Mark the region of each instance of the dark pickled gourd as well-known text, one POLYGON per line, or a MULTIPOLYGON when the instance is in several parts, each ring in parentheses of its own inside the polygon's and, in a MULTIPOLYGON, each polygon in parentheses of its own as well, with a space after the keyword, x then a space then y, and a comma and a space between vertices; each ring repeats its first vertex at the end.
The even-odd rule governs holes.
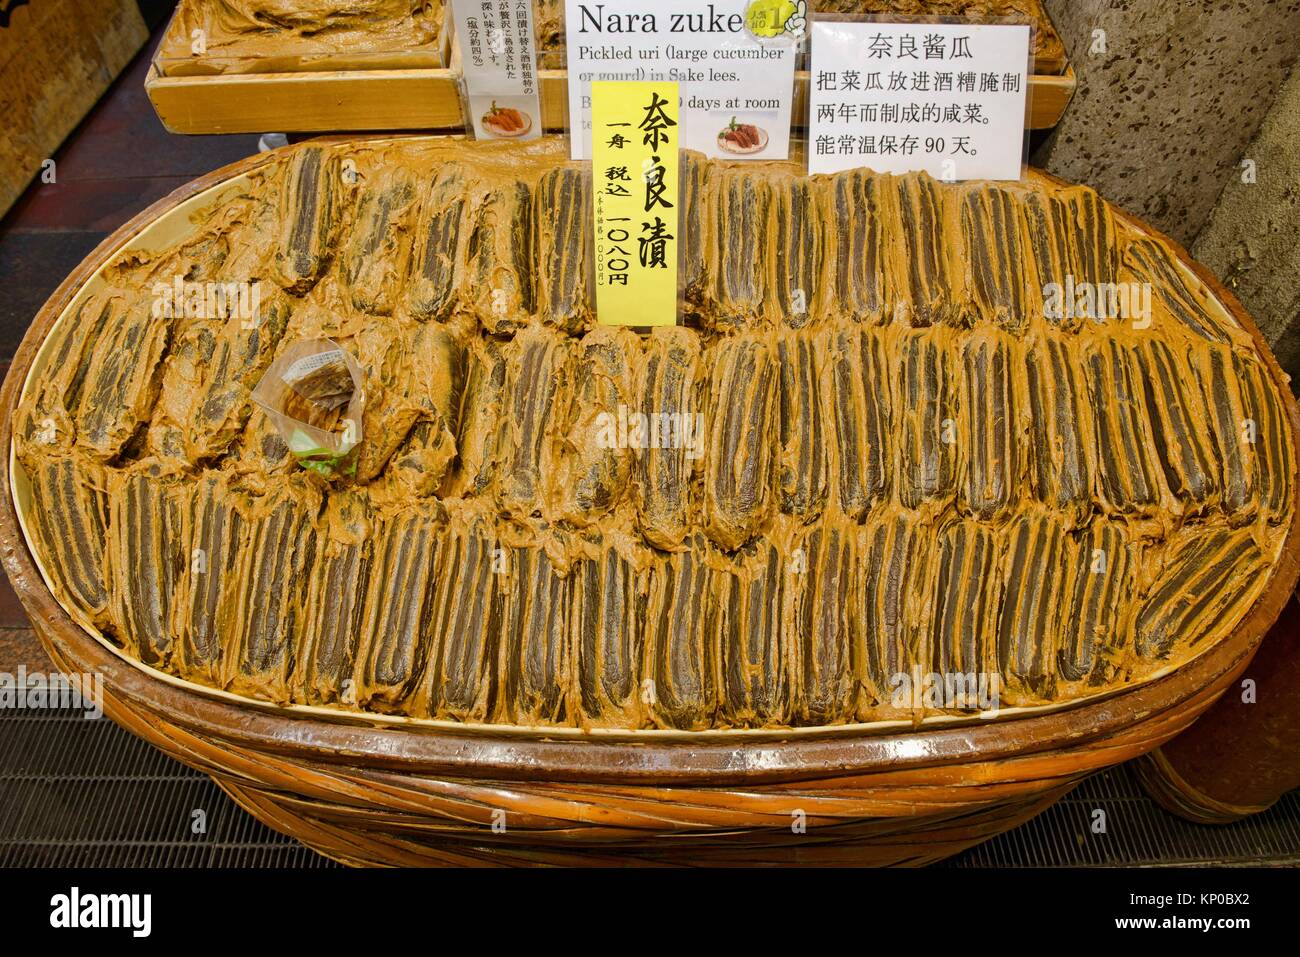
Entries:
POLYGON ((1176 669, 1232 634, 1278 573, 1295 511, 1296 409, 1269 354, 1181 251, 1083 189, 1029 174, 1021 182, 945 184, 921 174, 804 176, 793 163, 725 163, 684 155, 680 323, 647 331, 598 324, 592 303, 592 175, 555 143, 508 144, 401 138, 301 145, 274 156, 192 218, 173 247, 116 254, 52 330, 14 414, 15 489, 31 547, 59 602, 141 666, 261 701, 337 709, 370 720, 418 720, 558 729, 694 732, 900 722, 1072 705, 1176 669), (327 478, 304 469, 249 391, 290 343, 327 337, 348 351, 362 371, 365 410, 352 466, 327 478), (154 311, 156 284, 261 283, 257 317, 154 311), (1116 315, 1104 291, 1115 284, 1150 288, 1116 315))

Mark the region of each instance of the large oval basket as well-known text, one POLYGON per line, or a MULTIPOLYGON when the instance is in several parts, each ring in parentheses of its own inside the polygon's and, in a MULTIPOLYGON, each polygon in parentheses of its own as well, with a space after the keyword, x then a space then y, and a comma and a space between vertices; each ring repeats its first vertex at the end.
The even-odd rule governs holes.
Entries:
MULTIPOLYGON (((1272 579, 1235 632, 1187 664, 1144 684, 1067 706, 915 727, 824 729, 778 732, 666 732, 612 736, 425 726, 261 705, 165 678, 126 659, 73 621, 49 590, 18 519, 26 503, 25 481, 10 454, 0 457, 0 537, 6 570, 53 662, 66 673, 102 675, 107 715, 179 760, 212 776, 238 803, 262 821, 333 858, 356 864, 925 864, 1007 830, 1044 809, 1090 773, 1146 753, 1185 729, 1240 676, 1297 583, 1296 515, 1272 579)), ((190 211, 269 158, 259 155, 205 176, 149 208, 108 238, 68 277, 37 315, 12 364, 0 398, 0 443, 12 447, 12 416, 48 333, 111 256, 126 247, 185 230, 190 211)), ((1256 339, 1276 383, 1286 382, 1254 326, 1234 297, 1175 245, 1179 256, 1207 283, 1256 339)), ((1300 435, 1300 410, 1284 388, 1292 433, 1300 435)))

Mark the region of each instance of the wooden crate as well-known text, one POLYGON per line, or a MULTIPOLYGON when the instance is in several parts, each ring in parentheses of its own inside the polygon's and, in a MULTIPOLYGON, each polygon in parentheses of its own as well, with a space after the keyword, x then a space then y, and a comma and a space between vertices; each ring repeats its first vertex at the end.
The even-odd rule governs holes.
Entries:
MULTIPOLYGON (((171 132, 180 134, 433 129, 452 129, 462 124, 458 76, 444 65, 400 66, 400 50, 393 53, 399 63, 358 69, 355 55, 312 55, 313 67, 294 72, 283 67, 259 72, 255 60, 242 61, 227 72, 200 73, 175 68, 184 64, 166 61, 161 51, 181 28, 177 12, 168 25, 145 82, 146 91, 163 125, 171 132), (332 59, 340 62, 341 68, 327 69, 332 59)), ((450 21, 445 23, 437 58, 445 65, 450 51, 450 21)))
POLYGON ((170 132, 186 134, 379 130, 454 129, 464 125, 458 81, 449 68, 266 74, 238 74, 200 77, 166 77, 153 68, 145 87, 162 123, 170 132))
MULTIPOLYGON (((462 129, 466 123, 461 101, 459 52, 453 39, 447 69, 344 70, 329 72, 227 74, 210 76, 165 76, 157 61, 145 86, 164 126, 174 134, 462 129)), ((1075 74, 1068 65, 1062 75, 1035 75, 1030 78, 1028 128, 1049 129, 1059 122, 1076 88, 1075 74)), ((544 128, 560 132, 568 127, 567 71, 563 69, 538 69, 544 128)), ((802 125, 807 112, 809 72, 796 72, 794 112, 796 126, 802 125)))
POLYGON ((0 29, 0 113, 5 120, 0 136, 0 215, 9 208, 63 141, 147 40, 148 32, 135 0, 46 0, 19 6, 0 2, 6 13, 0 29))

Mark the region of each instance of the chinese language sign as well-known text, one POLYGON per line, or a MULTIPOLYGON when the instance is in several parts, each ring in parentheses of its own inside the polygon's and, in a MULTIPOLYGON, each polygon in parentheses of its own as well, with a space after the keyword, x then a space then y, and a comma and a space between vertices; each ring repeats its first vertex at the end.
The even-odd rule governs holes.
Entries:
POLYGON ((466 99, 475 137, 481 139, 535 139, 542 135, 536 64, 532 0, 453 0, 456 31, 460 47, 466 99))
POLYGON ((812 22, 812 64, 810 79, 809 171, 828 173, 859 167, 894 173, 922 170, 942 180, 982 179, 1009 180, 1021 177, 1031 28, 1020 25, 812 22))
POLYGON ((697 0, 623 0, 600 3, 565 0, 571 154, 574 159, 591 159, 593 139, 591 88, 592 81, 676 82, 681 87, 681 147, 728 159, 782 159, 788 157, 797 41, 792 34, 761 41, 746 29, 747 0, 715 0, 704 5, 697 0))
POLYGON ((597 318, 600 324, 634 326, 672 325, 676 323, 678 292, 678 230, 680 121, 678 84, 669 82, 597 81, 591 86, 593 137, 593 192, 597 318))

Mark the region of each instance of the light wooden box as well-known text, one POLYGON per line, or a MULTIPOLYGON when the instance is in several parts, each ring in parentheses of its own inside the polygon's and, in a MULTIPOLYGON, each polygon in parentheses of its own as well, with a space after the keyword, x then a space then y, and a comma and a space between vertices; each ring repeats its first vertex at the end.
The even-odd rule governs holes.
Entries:
POLYGON ((358 67, 358 57, 343 54, 310 56, 311 66, 295 71, 284 66, 291 57, 278 57, 273 69, 260 70, 256 59, 239 60, 226 72, 204 72, 200 61, 190 66, 179 58, 165 59, 162 51, 183 32, 179 10, 169 23, 144 85, 162 124, 172 133, 184 134, 433 129, 451 129, 462 125, 458 75, 446 65, 450 58, 450 17, 446 17, 435 57, 438 65, 400 66, 406 51, 370 55, 383 66, 358 67), (340 68, 328 69, 331 60, 346 64, 340 68))

